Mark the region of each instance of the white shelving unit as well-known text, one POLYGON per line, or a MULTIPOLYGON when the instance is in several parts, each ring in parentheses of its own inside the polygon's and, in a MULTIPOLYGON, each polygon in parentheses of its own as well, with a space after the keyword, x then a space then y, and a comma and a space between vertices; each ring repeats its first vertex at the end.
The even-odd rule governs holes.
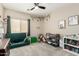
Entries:
POLYGON ((66 45, 73 46, 71 47, 79 48, 79 46, 76 46, 71 44, 63 43, 66 45))
POLYGON ((79 57, 79 38, 77 36, 77 38, 65 37, 64 38, 64 45, 63 49, 66 51, 75 55, 78 55, 79 57))

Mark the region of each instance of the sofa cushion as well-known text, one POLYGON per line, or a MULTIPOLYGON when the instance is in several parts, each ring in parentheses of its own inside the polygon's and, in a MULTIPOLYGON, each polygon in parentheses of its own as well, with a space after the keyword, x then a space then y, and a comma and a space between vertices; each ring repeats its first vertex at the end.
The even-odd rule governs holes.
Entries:
MULTIPOLYGON (((11 49, 23 46, 28 45, 31 43, 28 41, 23 41, 21 42, 15 43, 11 43, 10 48, 11 49)), ((27 40, 27 39, 26 38, 26 40, 27 40)))

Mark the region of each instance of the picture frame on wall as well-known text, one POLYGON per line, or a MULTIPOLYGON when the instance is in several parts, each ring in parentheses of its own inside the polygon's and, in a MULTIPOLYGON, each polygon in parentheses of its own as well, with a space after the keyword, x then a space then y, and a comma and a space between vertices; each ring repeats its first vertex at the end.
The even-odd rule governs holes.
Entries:
POLYGON ((66 21, 65 20, 61 20, 60 22, 59 20, 59 29, 63 29, 66 28, 66 21))
POLYGON ((79 15, 74 15, 76 16, 70 16, 68 19, 68 25, 70 26, 74 25, 78 25, 79 23, 79 15))

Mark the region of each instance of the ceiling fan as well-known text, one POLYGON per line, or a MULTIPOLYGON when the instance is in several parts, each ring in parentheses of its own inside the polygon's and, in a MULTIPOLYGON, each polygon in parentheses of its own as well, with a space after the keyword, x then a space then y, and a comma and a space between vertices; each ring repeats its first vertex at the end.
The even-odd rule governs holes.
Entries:
POLYGON ((32 11, 32 10, 40 8, 41 9, 45 9, 47 8, 43 6, 39 6, 39 3, 34 3, 34 7, 30 9, 26 9, 29 11, 29 10, 32 11))

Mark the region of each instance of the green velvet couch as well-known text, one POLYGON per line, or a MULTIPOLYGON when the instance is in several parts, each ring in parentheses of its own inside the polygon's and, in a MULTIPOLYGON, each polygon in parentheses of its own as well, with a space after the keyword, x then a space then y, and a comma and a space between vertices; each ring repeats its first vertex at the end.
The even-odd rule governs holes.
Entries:
POLYGON ((26 34, 27 33, 11 33, 10 38, 10 43, 11 43, 10 47, 11 49, 14 48, 26 45, 29 45, 30 43, 30 42, 27 37, 26 34))

